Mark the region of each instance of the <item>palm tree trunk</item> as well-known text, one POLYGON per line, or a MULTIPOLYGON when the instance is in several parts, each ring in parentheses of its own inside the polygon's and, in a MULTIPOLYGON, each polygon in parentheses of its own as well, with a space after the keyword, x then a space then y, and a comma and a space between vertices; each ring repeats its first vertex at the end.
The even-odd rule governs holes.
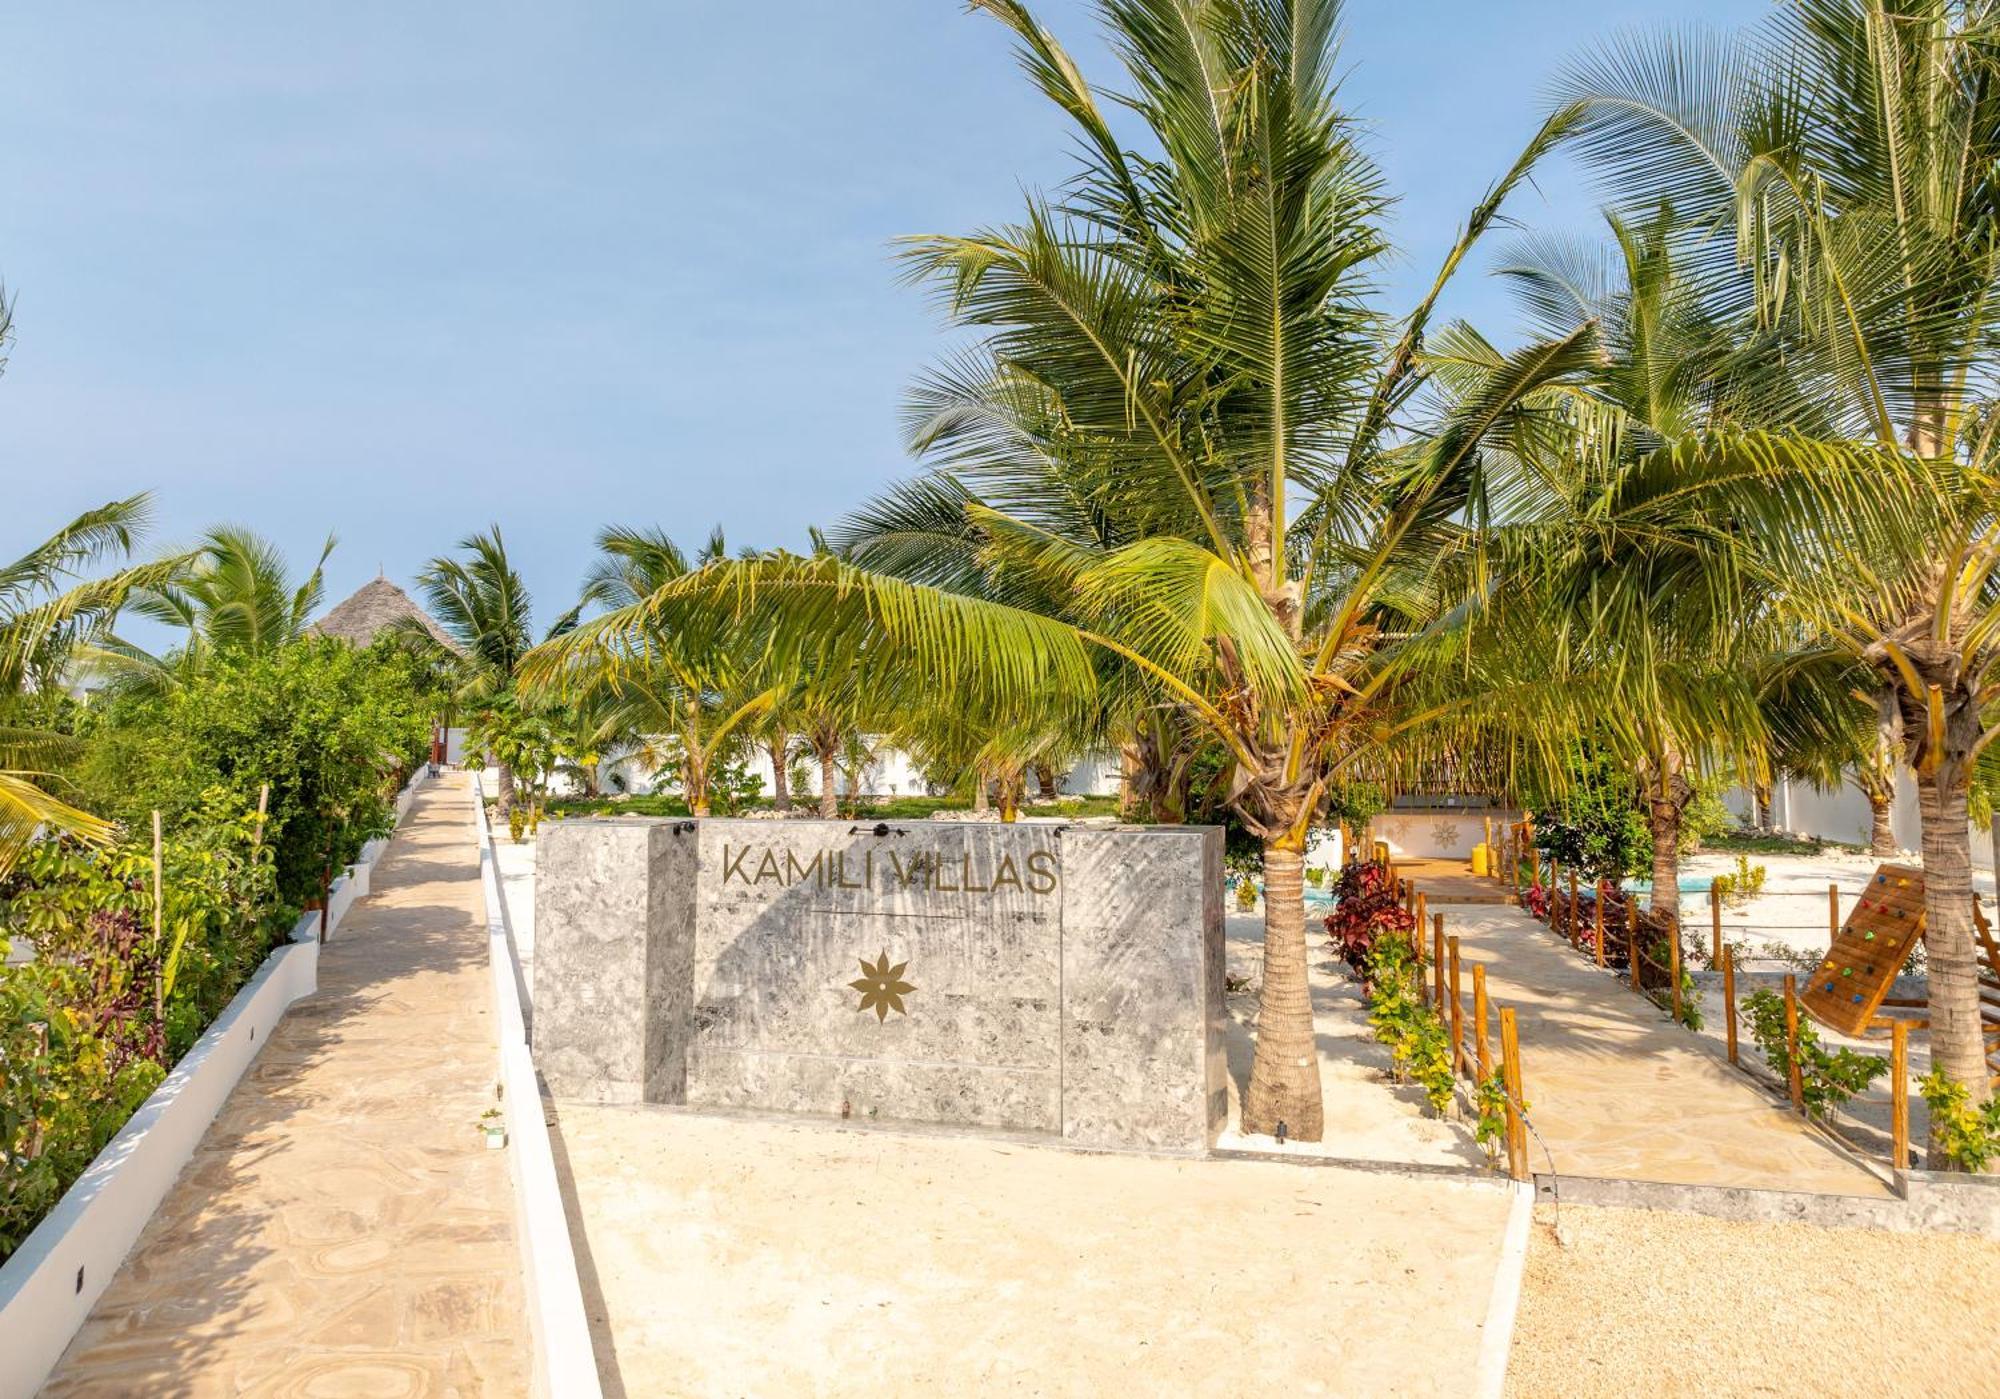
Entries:
POLYGON ((1119 751, 1121 771, 1119 803, 1120 819, 1129 822, 1137 820, 1139 803, 1138 781, 1142 768, 1141 748, 1136 742, 1121 743, 1119 751))
POLYGON ((781 732, 769 738, 766 745, 773 769, 773 806, 776 811, 786 813, 792 809, 792 805, 786 761, 786 756, 789 745, 789 736, 781 732))
POLYGON ((1651 911, 1668 919, 1675 930, 1680 927, 1678 876, 1678 846, 1681 825, 1682 807, 1670 791, 1664 794, 1654 789, 1649 796, 1649 828, 1652 839, 1652 878, 1651 911))
POLYGON ((838 815, 836 784, 836 769, 837 751, 833 744, 816 744, 816 754, 819 760, 821 772, 819 802, 819 815, 825 819, 835 819, 838 815))
POLYGON ((1289 1139, 1318 1142, 1324 1134, 1323 1110, 1315 1030, 1307 971, 1302 850, 1283 840, 1266 842, 1264 849, 1265 936, 1256 1045, 1249 1085, 1244 1095, 1242 1129, 1247 1133, 1275 1135, 1281 1122, 1289 1139))
MULTIPOLYGON (((1945 774, 1918 772, 1925 888, 1929 1036, 1934 1066, 1951 1079, 1967 1086, 1975 1108, 1992 1096, 1982 1037, 1979 984, 1971 912, 1971 851, 1967 809, 1968 787, 1962 768, 1947 761, 1945 774)), ((1933 1137, 1928 1164, 1932 1170, 1951 1169, 1933 1137)))
POLYGON ((515 778, 511 765, 504 763, 497 763, 496 800, 499 817, 503 823, 509 815, 513 806, 515 797, 515 778))
POLYGON ((1769 834, 1773 830, 1772 793, 1770 786, 1764 783, 1757 783, 1754 789, 1754 826, 1760 833, 1769 834))
POLYGON ((986 773, 983 768, 975 769, 974 799, 973 812, 978 815, 983 816, 989 812, 989 797, 986 773))
POLYGON ((1059 796, 1056 778, 1053 768, 1050 764, 1037 762, 1033 767, 1039 799, 1044 802, 1055 802, 1059 796))
POLYGON ((1892 858, 1897 852, 1891 817, 1892 804, 1889 795, 1870 790, 1865 794, 1871 810, 1871 831, 1870 854, 1879 859, 1892 858))

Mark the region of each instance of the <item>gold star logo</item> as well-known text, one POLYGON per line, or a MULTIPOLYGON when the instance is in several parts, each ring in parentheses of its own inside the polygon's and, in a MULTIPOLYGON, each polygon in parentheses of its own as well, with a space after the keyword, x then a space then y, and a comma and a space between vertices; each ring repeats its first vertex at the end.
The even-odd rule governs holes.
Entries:
POLYGON ((885 1020, 889 1009, 908 1015, 902 997, 918 988, 900 979, 908 963, 890 964, 884 950, 876 963, 872 964, 866 959, 859 959, 864 976, 848 984, 862 993, 858 1009, 863 1012, 874 1008, 880 1022, 885 1020))

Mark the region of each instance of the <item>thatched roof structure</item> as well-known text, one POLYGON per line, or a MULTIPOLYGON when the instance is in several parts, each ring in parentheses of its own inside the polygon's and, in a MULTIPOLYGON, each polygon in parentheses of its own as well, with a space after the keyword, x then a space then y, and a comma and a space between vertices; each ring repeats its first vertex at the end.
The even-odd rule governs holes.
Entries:
POLYGON ((339 638, 361 647, 371 645, 378 635, 413 619, 429 634, 443 645, 461 653, 463 648, 400 588, 383 576, 377 576, 308 627, 310 633, 339 638))

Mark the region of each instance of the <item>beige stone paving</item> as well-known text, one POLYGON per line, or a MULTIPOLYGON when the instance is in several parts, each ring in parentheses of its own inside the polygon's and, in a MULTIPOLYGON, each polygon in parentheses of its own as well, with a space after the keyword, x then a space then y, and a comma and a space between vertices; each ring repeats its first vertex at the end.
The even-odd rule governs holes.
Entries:
POLYGON ((1510 1200, 1497 1186, 1300 1165, 1078 1153, 1002 1140, 696 1114, 679 1109, 559 1104, 558 1155, 577 1216, 571 1224, 607 1396, 716 1395, 1464 1395, 1474 1392, 1477 1352, 1510 1200))
POLYGON ((506 1153, 484 1149, 476 1120, 493 1099, 495 1044, 468 779, 456 773, 423 792, 319 964, 319 994, 295 1005, 238 1086, 45 1388, 44 1395, 278 1395, 319 1396, 514 1395, 528 1392, 528 1341, 506 1153))
MULTIPOLYGON (((1460 936, 1468 1044, 1471 1036, 1471 961, 1484 962, 1492 1001, 1517 1010, 1528 1113, 1561 1174, 1663 1182, 1882 1197, 1889 1193, 1884 1182, 1809 1131, 1779 1102, 1764 1094, 1651 1004, 1566 946, 1522 910, 1464 905, 1445 909, 1447 933, 1460 936)), ((1531 1159, 1538 1173, 1550 1169, 1541 1144, 1530 1140, 1531 1159)))

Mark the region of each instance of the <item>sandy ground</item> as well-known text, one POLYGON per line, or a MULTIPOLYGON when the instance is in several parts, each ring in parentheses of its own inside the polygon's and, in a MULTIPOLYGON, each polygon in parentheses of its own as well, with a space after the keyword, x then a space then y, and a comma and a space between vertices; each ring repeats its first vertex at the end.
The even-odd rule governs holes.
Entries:
POLYGON ((1559 1212, 1568 1247, 1557 1243, 1545 1208, 1531 1241, 1509 1368, 1508 1393, 1523 1396, 1916 1394, 1978 1396, 2000 1395, 2000 1242, 1956 1235, 1917 1235, 1799 1225, 1735 1223, 1687 1215, 1570 1206, 1559 1212))
POLYGON ((559 1155, 580 1220, 572 1223, 608 1395, 1157 1394, 1470 1394, 1476 1359, 1510 1197, 1500 1187, 1301 1165, 1083 1154, 1004 1141, 694 1114, 669 1109, 560 1105, 559 1155))
MULTIPOLYGON (((1749 855, 1751 865, 1764 865, 1767 877, 1761 897, 1724 909, 1723 922, 1725 940, 1759 950, 1768 942, 1800 952, 1824 951, 1829 941, 1827 888, 1830 883, 1840 886, 1842 917, 1852 910, 1855 900, 1880 861, 1864 853, 1830 849, 1817 856, 1783 855, 1749 855)), ((1682 861, 1682 876, 1706 878, 1736 870, 1737 855, 1706 851, 1682 861)), ((1682 893, 1683 917, 1691 937, 1698 933, 1706 943, 1710 917, 1706 893, 1682 893)), ((1974 885, 1990 910, 1996 895, 1993 871, 1974 870, 1974 885)), ((1922 864, 1916 852, 1905 852, 1892 863, 1922 864)))
POLYGON ((1263 925, 1261 915, 1231 915, 1226 919, 1229 975, 1243 978, 1248 988, 1228 996, 1229 1122, 1216 1147, 1221 1151, 1271 1151, 1352 1160, 1483 1167, 1485 1160, 1468 1127, 1430 1117, 1419 1089, 1391 1082, 1389 1053, 1369 1032, 1359 986, 1331 955, 1315 922, 1308 924, 1309 976, 1314 1009, 1325 1127, 1322 1142, 1277 1144, 1273 1138, 1240 1132, 1241 1096, 1250 1074, 1261 967, 1263 925))

